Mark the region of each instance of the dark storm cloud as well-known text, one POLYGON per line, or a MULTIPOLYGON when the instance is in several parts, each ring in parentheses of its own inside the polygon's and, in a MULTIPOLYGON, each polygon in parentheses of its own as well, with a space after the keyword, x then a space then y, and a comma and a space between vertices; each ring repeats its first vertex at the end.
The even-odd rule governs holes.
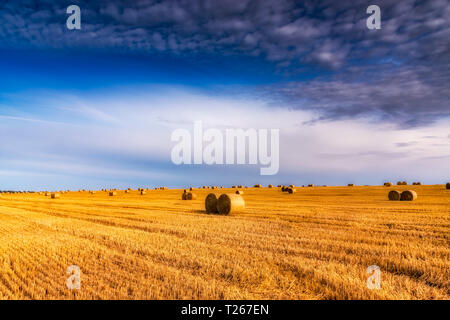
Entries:
POLYGON ((294 107, 314 109, 320 112, 319 120, 371 115, 378 119, 393 121, 404 126, 417 126, 450 115, 448 84, 450 80, 450 2, 446 0, 414 1, 381 0, 376 2, 381 8, 382 30, 367 30, 366 25, 368 1, 307 1, 299 2, 279 0, 273 1, 228 0, 216 1, 163 1, 142 0, 138 1, 71 1, 82 9, 82 31, 68 31, 65 26, 67 1, 3 1, 0 5, 0 46, 19 48, 90 48, 151 53, 156 52, 186 56, 200 56, 241 55, 263 59, 277 66, 279 71, 289 77, 300 77, 304 72, 318 76, 311 81, 291 81, 284 87, 276 86, 268 90, 274 95, 282 94, 285 102, 294 107))

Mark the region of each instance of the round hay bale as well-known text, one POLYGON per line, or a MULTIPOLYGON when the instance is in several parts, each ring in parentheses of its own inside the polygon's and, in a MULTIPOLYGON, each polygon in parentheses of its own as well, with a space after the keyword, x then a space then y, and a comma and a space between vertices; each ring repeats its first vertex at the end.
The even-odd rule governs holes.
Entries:
POLYGON ((296 189, 294 188, 289 187, 287 191, 289 194, 295 193, 296 191, 296 189))
POLYGON ((52 193, 51 196, 52 199, 55 199, 60 198, 60 194, 58 193, 52 193))
POLYGON ((197 198, 196 194, 192 193, 193 192, 188 192, 185 197, 186 199, 184 200, 195 200, 197 198))
POLYGON ((277 187, 281 188, 283 186, 281 185, 277 185, 277 187))
POLYGON ((217 198, 216 194, 212 193, 211 193, 207 195, 205 199, 205 209, 207 213, 217 213, 217 198))
POLYGON ((245 202, 241 195, 235 194, 223 194, 218 198, 217 203, 217 210, 219 214, 227 215, 232 212, 240 211, 244 209, 245 209, 245 202))
POLYGON ((190 187, 189 190, 192 191, 193 191, 193 187, 190 187))
POLYGON ((308 187, 314 187, 314 184, 308 184, 308 187))
POLYGON ((397 185, 402 185, 404 183, 400 181, 399 182, 398 180, 397 185))
POLYGON ((355 185, 353 184, 348 184, 348 187, 353 187, 355 185))
POLYGON ((141 189, 140 195, 145 195, 146 193, 146 191, 142 190, 141 189))
POLYGON ((446 185, 446 189, 449 190, 450 190, 450 183, 447 183, 446 185))
POLYGON ((391 190, 388 194, 388 199, 392 201, 399 201, 400 199, 401 193, 399 191, 395 190, 391 190))
POLYGON ((182 195, 182 200, 186 200, 186 192, 183 192, 182 195))
POLYGON ((109 192, 109 196, 116 196, 117 194, 118 193, 114 191, 110 191, 112 192, 109 192))
POLYGON ((270 184, 269 183, 268 188, 273 188, 273 186, 274 185, 270 184))
POLYGON ((261 184, 256 184, 255 183, 254 188, 260 188, 261 186, 261 184))
POLYGON ((417 193, 415 191, 411 190, 406 190, 401 193, 400 200, 403 201, 413 201, 417 199, 417 193))
POLYGON ((393 183, 389 182, 385 182, 384 185, 386 187, 392 187, 393 185, 393 183))
POLYGON ((234 193, 239 194, 244 194, 244 192, 240 190, 238 190, 234 193))

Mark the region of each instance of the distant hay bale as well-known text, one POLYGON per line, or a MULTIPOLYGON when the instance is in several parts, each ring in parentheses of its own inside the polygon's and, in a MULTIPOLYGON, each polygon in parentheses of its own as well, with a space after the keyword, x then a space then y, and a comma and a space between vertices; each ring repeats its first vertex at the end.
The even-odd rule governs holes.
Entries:
POLYGON ((204 186, 201 188, 205 189, 208 187, 204 186))
POLYGON ((109 196, 116 196, 117 194, 118 193, 114 191, 110 191, 109 194, 109 196))
POLYGON ((273 186, 274 185, 270 184, 269 183, 268 188, 273 188, 273 186))
POLYGON ((400 199, 401 193, 399 191, 395 190, 391 190, 388 194, 388 199, 391 201, 399 201, 400 199))
POLYGON ((51 194, 49 192, 44 192, 46 193, 43 195, 48 196, 51 194))
POLYGON ((308 184, 308 187, 314 187, 314 184, 308 184))
POLYGON ((91 191, 88 193, 92 194, 95 194, 95 191, 91 191))
POLYGON ((323 187, 328 187, 328 185, 323 185, 323 187))
POLYGON ((277 185, 278 188, 279 186, 279 188, 283 186, 281 185, 277 185))
POLYGON ((196 194, 195 194, 191 192, 187 192, 185 198, 185 200, 195 200, 197 198, 196 194))
POLYGON ((403 201, 413 201, 417 199, 417 193, 415 191, 411 190, 406 190, 401 193, 400 200, 403 201))
POLYGON ((289 194, 296 193, 296 189, 294 188, 289 187, 287 191, 289 194))
POLYGON ((348 184, 348 187, 353 187, 355 185, 353 184, 348 184))
POLYGON ((385 182, 384 185, 386 187, 392 187, 393 185, 393 183, 389 182, 385 182))
POLYGON ((218 187, 215 186, 211 186, 211 189, 216 189, 218 187))
POLYGON ((239 194, 244 194, 244 192, 240 190, 238 190, 234 193, 239 194))
POLYGON ((239 185, 236 187, 240 188, 243 188, 243 185, 239 185))
POLYGON ((193 187, 190 187, 189 190, 192 191, 193 191, 193 187))
POLYGON ((404 183, 402 181, 398 181, 397 184, 398 185, 402 185, 404 183))
POLYGON ((187 195, 185 190, 182 194, 182 200, 186 200, 186 195, 187 195))
POLYGON ((58 193, 52 193, 51 196, 52 199, 55 199, 60 198, 60 194, 58 193))
POLYGON ((449 190, 450 188, 450 183, 447 183, 446 185, 446 189, 449 190))
POLYGON ((420 182, 413 182, 413 185, 418 185, 419 186, 423 184, 420 182))
POLYGON ((289 184, 289 188, 294 188, 295 186, 291 184, 290 186, 289 184))
POLYGON ((261 184, 256 184, 255 183, 254 188, 260 188, 261 186, 261 184))
POLYGON ((286 186, 282 186, 281 189, 282 192, 287 192, 288 187, 286 186))
POLYGON ((404 182, 403 180, 402 185, 408 185, 408 184, 405 180, 404 182))
POLYGON ((236 188, 236 185, 233 185, 232 188, 236 188))
POLYGON ((141 190, 140 193, 140 195, 145 195, 147 192, 143 190, 141 190))
POLYGON ((211 193, 207 195, 205 199, 205 209, 207 213, 217 213, 217 198, 216 194, 212 193, 211 193))
POLYGON ((130 193, 130 190, 125 190, 125 193, 130 193))
POLYGON ((160 187, 161 190, 167 190, 169 188, 165 187, 160 187))
POLYGON ((240 211, 244 209, 245 209, 245 202, 241 195, 235 194, 223 194, 218 198, 217 203, 217 210, 219 214, 227 215, 231 213, 232 212, 240 211))

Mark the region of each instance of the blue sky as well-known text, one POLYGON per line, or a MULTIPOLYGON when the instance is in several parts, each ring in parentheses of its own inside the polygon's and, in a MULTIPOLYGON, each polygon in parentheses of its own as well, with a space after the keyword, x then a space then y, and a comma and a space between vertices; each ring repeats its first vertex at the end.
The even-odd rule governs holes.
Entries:
POLYGON ((0 4, 0 156, 1 189, 49 189, 158 186, 179 187, 208 184, 222 185, 263 183, 328 184, 379 184, 386 180, 417 180, 426 183, 442 183, 450 178, 449 86, 450 80, 450 3, 446 0, 418 1, 378 1, 382 15, 382 30, 366 29, 367 1, 195 1, 178 2, 143 0, 131 3, 124 1, 41 1, 4 2, 0 4), (194 120, 202 120, 208 128, 280 128, 280 172, 274 176, 259 176, 259 166, 246 165, 210 166, 175 166, 170 159, 170 133, 179 127, 191 130, 194 120), (81 30, 67 30, 65 23, 68 16, 65 11, 71 3, 81 7, 81 30))

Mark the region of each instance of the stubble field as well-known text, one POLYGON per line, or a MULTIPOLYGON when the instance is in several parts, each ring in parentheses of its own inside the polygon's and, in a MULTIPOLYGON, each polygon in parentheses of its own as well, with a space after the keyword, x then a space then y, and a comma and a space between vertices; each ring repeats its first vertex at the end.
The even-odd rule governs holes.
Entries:
POLYGON ((208 190, 196 189, 197 200, 181 201, 182 190, 153 190, 142 196, 136 191, 127 194, 122 191, 112 198, 105 192, 73 192, 61 194, 60 200, 37 194, 1 194, 0 199, 0 299, 450 299, 450 191, 441 185, 432 186, 356 187, 329 187, 297 188, 297 194, 280 193, 279 188, 244 188, 245 211, 225 216, 204 213, 204 198, 210 191, 218 194, 235 191, 231 189, 208 190), (414 202, 387 201, 387 194, 390 189, 417 191, 419 198, 414 202), (68 290, 66 268, 72 265, 78 265, 82 272, 80 290, 68 290), (367 267, 377 265, 381 270, 381 290, 371 290, 366 287, 367 267))

